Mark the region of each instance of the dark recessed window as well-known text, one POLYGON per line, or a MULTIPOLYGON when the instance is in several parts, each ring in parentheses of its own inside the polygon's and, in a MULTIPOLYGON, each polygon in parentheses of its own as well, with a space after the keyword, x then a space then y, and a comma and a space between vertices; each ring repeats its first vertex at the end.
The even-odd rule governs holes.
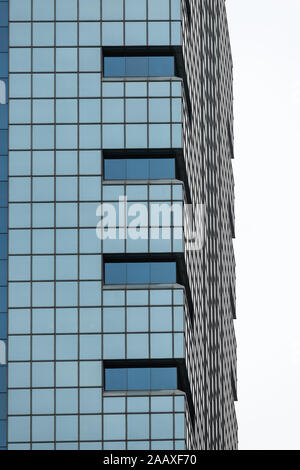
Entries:
POLYGON ((106 180, 131 180, 154 179, 175 179, 175 158, 140 158, 112 159, 106 158, 104 162, 104 176, 106 180))
POLYGON ((176 283, 177 279, 176 270, 176 262, 138 262, 118 263, 116 262, 112 263, 108 262, 105 265, 105 284, 165 284, 176 283))
POLYGON ((152 56, 136 57, 104 57, 104 77, 145 77, 149 76, 154 77, 158 76, 167 77, 175 75, 175 61, 174 56, 152 56))
POLYGON ((176 367, 159 367, 155 368, 109 368, 105 369, 105 390, 110 391, 133 390, 131 391, 144 390, 173 390, 178 388, 177 369, 176 367))

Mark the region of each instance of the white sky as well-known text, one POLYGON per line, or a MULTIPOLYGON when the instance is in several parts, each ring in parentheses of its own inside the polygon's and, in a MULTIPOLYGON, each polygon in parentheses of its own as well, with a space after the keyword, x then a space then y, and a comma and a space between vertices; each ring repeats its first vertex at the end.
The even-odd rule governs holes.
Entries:
POLYGON ((300 119, 300 0, 226 0, 234 62, 235 98, 235 162, 237 237, 235 244, 237 267, 237 316, 236 327, 238 344, 239 378, 238 386, 239 400, 237 407, 239 426, 239 449, 300 449, 300 248, 300 160, 299 141, 300 119))

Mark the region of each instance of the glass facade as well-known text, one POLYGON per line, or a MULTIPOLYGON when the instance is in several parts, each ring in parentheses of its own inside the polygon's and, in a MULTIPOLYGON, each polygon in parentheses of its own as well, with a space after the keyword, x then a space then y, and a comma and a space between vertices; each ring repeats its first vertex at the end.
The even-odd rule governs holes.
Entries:
POLYGON ((7 97, 8 74, 8 1, 2 1, 0 4, 0 450, 6 449, 7 439, 7 366, 6 362, 7 350, 7 282, 8 260, 8 103, 7 97))
POLYGON ((202 350, 206 329, 200 322, 202 292, 212 292, 211 287, 200 288, 199 274, 202 268, 199 252, 191 257, 186 251, 184 219, 184 206, 191 191, 197 203, 201 202, 200 180, 206 173, 198 168, 202 146, 213 137, 210 129, 205 139, 198 128, 205 112, 198 108, 197 93, 191 93, 196 119, 192 127, 187 104, 188 94, 187 77, 191 78, 193 68, 186 50, 188 25, 185 0, 0 0, 0 343, 7 356, 0 366, 0 448, 12 450, 180 450, 203 447, 203 423, 208 421, 199 387, 203 385, 202 350))

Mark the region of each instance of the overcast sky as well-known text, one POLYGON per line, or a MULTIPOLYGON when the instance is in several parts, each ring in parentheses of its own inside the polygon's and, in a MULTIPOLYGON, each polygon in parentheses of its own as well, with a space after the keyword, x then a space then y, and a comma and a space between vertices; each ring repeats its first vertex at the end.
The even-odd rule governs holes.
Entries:
POLYGON ((239 449, 300 449, 300 219, 300 153, 299 149, 300 131, 300 0, 226 0, 234 63, 235 115, 235 162, 237 237, 234 243, 237 263, 237 316, 236 327, 238 344, 239 380, 238 384, 239 400, 237 407, 239 426, 239 449))

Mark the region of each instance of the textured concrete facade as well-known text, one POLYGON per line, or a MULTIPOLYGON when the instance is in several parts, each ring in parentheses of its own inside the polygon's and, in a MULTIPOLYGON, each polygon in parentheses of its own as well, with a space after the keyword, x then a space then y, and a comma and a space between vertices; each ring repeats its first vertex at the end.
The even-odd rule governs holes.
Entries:
POLYGON ((232 61, 225 5, 225 1, 209 0, 190 1, 191 17, 184 8, 183 47, 188 84, 192 106, 192 126, 186 115, 184 130, 184 153, 188 176, 191 196, 194 203, 202 201, 206 208, 204 249, 198 253, 192 252, 186 256, 194 305, 196 310, 194 335, 189 335, 191 351, 189 355, 189 371, 197 417, 193 446, 199 449, 229 449, 237 447, 237 425, 234 404, 236 396, 236 344, 233 321, 235 314, 235 263, 232 239, 234 235, 234 184, 232 167, 233 149, 233 92, 232 61))

